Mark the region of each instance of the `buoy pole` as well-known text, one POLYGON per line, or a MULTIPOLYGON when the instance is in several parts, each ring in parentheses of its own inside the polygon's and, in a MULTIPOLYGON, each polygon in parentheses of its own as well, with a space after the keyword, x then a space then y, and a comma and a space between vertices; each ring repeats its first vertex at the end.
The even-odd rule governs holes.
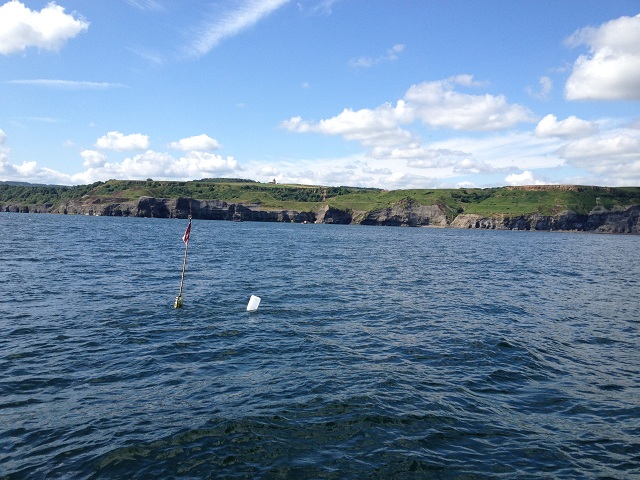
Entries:
POLYGON ((185 243, 185 251, 183 261, 181 280, 179 294, 175 299, 174 308, 183 308, 183 303, 182 294, 185 274, 186 268, 186 264, 188 249, 190 232, 191 228, 191 222, 192 218, 189 214, 189 223, 185 232, 183 236, 183 240, 185 243))

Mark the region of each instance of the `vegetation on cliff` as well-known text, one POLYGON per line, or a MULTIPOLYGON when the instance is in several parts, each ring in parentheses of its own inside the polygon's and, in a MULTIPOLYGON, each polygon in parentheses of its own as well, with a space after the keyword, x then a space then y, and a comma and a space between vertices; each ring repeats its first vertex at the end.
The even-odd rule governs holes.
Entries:
POLYGON ((56 186, 0 183, 0 210, 5 210, 8 205, 29 207, 46 205, 55 207, 69 202, 102 203, 132 201, 144 196, 160 198, 190 198, 202 200, 220 200, 266 210, 292 210, 317 212, 323 206, 356 212, 369 212, 390 207, 404 201, 411 201, 424 206, 439 205, 451 219, 462 213, 489 216, 501 215, 512 216, 537 214, 544 215, 556 215, 565 211, 572 211, 578 214, 587 214, 597 206, 609 209, 640 204, 640 187, 602 187, 557 185, 553 186, 506 187, 493 188, 384 190, 371 188, 289 185, 270 183, 259 183, 251 180, 214 178, 182 182, 149 180, 143 181, 118 180, 75 186, 56 186))

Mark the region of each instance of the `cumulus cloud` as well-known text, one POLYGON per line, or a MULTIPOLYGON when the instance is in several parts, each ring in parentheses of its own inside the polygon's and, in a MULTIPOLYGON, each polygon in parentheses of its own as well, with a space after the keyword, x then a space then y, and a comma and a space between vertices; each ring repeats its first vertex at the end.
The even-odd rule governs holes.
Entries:
POLYGON ((632 163, 640 161, 640 134, 629 131, 612 132, 605 136, 582 138, 569 143, 559 150, 560 155, 565 159, 585 165, 599 165, 617 163, 632 163))
POLYGON ((262 176, 271 177, 276 176, 280 174, 280 172, 278 168, 270 165, 266 165, 258 169, 258 175, 262 176))
POLYGON ((24 180, 33 181, 33 178, 38 178, 38 168, 35 162, 24 162, 20 165, 11 163, 8 156, 10 149, 5 145, 6 135, 0 128, 0 175, 3 180, 24 180))
POLYGON ((218 141, 205 134, 201 134, 201 135, 185 138, 176 142, 172 142, 169 144, 169 148, 183 151, 210 151, 219 149, 221 146, 218 141))
POLYGON ((16 180, 33 181, 34 178, 40 178, 42 169, 38 169, 36 162, 24 162, 19 165, 11 163, 8 156, 10 149, 5 145, 6 135, 0 128, 0 175, 3 180, 16 180))
POLYGON ((571 116, 562 121, 558 121, 555 115, 549 114, 542 119, 538 124, 535 130, 536 137, 581 137, 593 134, 597 132, 598 128, 594 122, 590 122, 571 116))
POLYGON ((341 113, 334 117, 322 120, 316 123, 302 120, 299 115, 281 123, 282 127, 292 132, 305 133, 313 132, 331 135, 340 135, 351 141, 357 141, 366 146, 395 145, 409 141, 412 137, 409 132, 400 128, 400 124, 410 123, 413 119, 413 114, 404 101, 400 100, 395 107, 390 104, 384 104, 374 109, 363 109, 356 111, 349 109, 344 109, 341 113))
MULTIPOLYGON (((503 96, 462 94, 454 90, 456 86, 477 87, 484 85, 474 80, 471 75, 460 75, 446 80, 424 83, 412 86, 406 93, 403 99, 398 100, 394 107, 389 102, 372 109, 366 108, 358 110, 346 109, 336 116, 316 122, 304 120, 298 116, 282 122, 281 126, 290 131, 300 133, 321 133, 329 135, 339 135, 347 140, 360 142, 364 146, 373 148, 370 154, 375 157, 391 148, 396 148, 398 158, 409 155, 414 159, 417 152, 428 153, 428 147, 411 147, 419 142, 415 135, 402 127, 419 121, 430 127, 475 131, 502 130, 512 127, 521 122, 530 122, 534 120, 532 113, 522 106, 509 104, 503 96)), ((426 164, 433 161, 428 155, 420 160, 426 164)))
POLYGON ((579 56, 574 65, 573 70, 565 85, 565 97, 570 100, 640 100, 640 15, 633 17, 624 16, 610 21, 597 27, 588 27, 577 31, 565 41, 570 46, 588 45, 589 54, 579 56))
MULTIPOLYGON (((85 170, 72 175, 41 167, 34 161, 15 164, 8 159, 9 148, 5 146, 6 134, 0 129, 0 175, 3 180, 9 180, 56 184, 87 184, 112 178, 123 179, 143 179, 150 178, 166 180, 190 180, 196 178, 223 176, 241 176, 244 169, 233 157, 223 157, 208 152, 190 151, 178 159, 167 153, 150 150, 118 161, 109 161, 107 155, 99 151, 87 149, 80 152, 85 170)), ((124 136, 111 135, 111 139, 116 145, 122 138, 125 145, 128 139, 124 136)), ((119 150, 113 147, 109 150, 119 150)))
POLYGON ((167 153, 148 150, 137 155, 126 158, 119 162, 106 162, 104 157, 90 153, 83 152, 82 157, 95 160, 94 164, 88 166, 85 159, 85 166, 89 167, 83 172, 70 176, 66 176, 59 183, 86 184, 111 178, 124 179, 144 179, 148 178, 174 180, 187 180, 198 178, 233 175, 238 175, 241 169, 236 160, 231 157, 224 158, 212 154, 200 152, 192 152, 178 159, 167 153))
POLYGON ((125 135, 116 131, 112 131, 96 140, 95 147, 101 149, 121 151, 143 150, 149 147, 149 139, 147 135, 139 134, 135 134, 125 135))
POLYGON ((166 175, 171 170, 175 163, 175 159, 167 153, 163 152, 158 152, 151 150, 147 150, 146 152, 130 157, 125 158, 121 163, 108 163, 102 168, 107 171, 112 172, 113 176, 108 178, 147 178, 151 177, 160 178, 166 175))
POLYGON ((173 176, 192 178, 198 178, 198 174, 208 177, 232 174, 239 170, 238 162, 232 157, 223 158, 222 156, 206 152, 199 152, 193 151, 180 158, 172 167, 170 171, 173 176))
MULTIPOLYGON (((356 111, 347 108, 336 116, 318 121, 305 120, 298 116, 282 122, 281 127, 296 133, 317 133, 340 136, 349 141, 355 141, 368 148, 367 159, 390 162, 397 166, 401 164, 410 169, 438 171, 441 176, 493 171, 492 162, 497 161, 495 156, 490 162, 480 158, 475 158, 470 149, 455 145, 460 139, 450 142, 450 146, 435 147, 427 144, 407 127, 419 122, 430 127, 473 131, 506 130, 522 122, 530 122, 534 120, 533 114, 524 107, 508 103, 504 97, 489 95, 472 95, 456 91, 457 87, 483 87, 484 83, 475 81, 471 75, 461 75, 444 80, 413 85, 396 104, 386 103, 374 108, 364 108, 356 111)), ((541 141, 531 142, 532 134, 516 139, 502 137, 494 141, 500 145, 497 149, 502 149, 500 159, 508 158, 515 162, 514 155, 506 150, 530 146, 531 150, 542 149, 542 154, 527 152, 525 156, 532 162, 542 161, 546 164, 559 159, 543 159, 549 151, 549 145, 541 146, 541 141)), ((474 149, 483 148, 475 140, 472 144, 474 149)))
POLYGON ((598 180, 598 184, 617 185, 637 185, 640 180, 640 131, 629 128, 614 130, 600 135, 577 139, 565 145, 558 150, 557 154, 566 160, 569 165, 591 172, 598 180))
POLYGON ((80 154, 84 160, 83 165, 86 167, 90 167, 94 168, 103 166, 107 161, 107 156, 100 152, 93 150, 83 150, 80 154))
POLYGON ((424 124, 432 127, 474 131, 488 131, 503 130, 524 122, 534 122, 534 116, 526 107, 516 104, 509 104, 503 95, 496 96, 488 94, 480 95, 472 95, 456 91, 456 86, 476 86, 472 76, 462 75, 444 80, 431 82, 425 82, 411 87, 405 95, 405 99, 412 105, 416 115, 424 124))
POLYGON ((196 38, 187 48, 188 55, 195 57, 199 57, 207 53, 218 45, 225 38, 234 36, 258 23, 261 20, 289 2, 289 0, 242 0, 238 2, 234 2, 235 8, 231 10, 221 12, 205 22, 197 29, 196 38))
POLYGON ((460 174, 471 174, 490 173, 498 170, 485 162, 477 159, 467 157, 458 160, 454 163, 453 168, 453 172, 460 174))
POLYGON ((315 132, 330 135, 342 135, 346 140, 358 141, 367 146, 389 145, 414 141, 413 135, 400 127, 418 120, 429 126, 472 131, 500 130, 512 127, 521 122, 532 122, 534 118, 532 113, 523 106, 509 104, 503 96, 463 94, 455 91, 455 85, 470 86, 482 85, 466 74, 442 81, 428 82, 412 86, 395 106, 387 103, 373 109, 366 108, 357 111, 346 109, 336 116, 316 122, 306 121, 298 116, 282 122, 281 126, 291 131, 301 133, 315 132))
POLYGON ((541 181, 534 179, 534 174, 530 171, 525 171, 519 174, 512 174, 508 175, 505 179, 505 183, 511 186, 534 185, 543 185, 546 183, 541 181))
POLYGON ((89 23, 82 18, 73 15, 65 14, 64 8, 53 2, 49 3, 40 11, 31 10, 18 0, 11 0, 0 7, 0 54, 7 55, 24 51, 29 47, 34 47, 46 50, 59 51, 69 39, 88 29, 89 23))

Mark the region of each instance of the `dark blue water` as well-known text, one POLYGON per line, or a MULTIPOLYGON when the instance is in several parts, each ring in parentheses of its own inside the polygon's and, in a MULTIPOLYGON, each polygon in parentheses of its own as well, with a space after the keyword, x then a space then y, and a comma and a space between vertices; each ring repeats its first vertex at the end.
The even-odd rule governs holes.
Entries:
POLYGON ((194 221, 190 242, 182 309, 172 309, 180 282, 186 221, 177 220, 0 214, 0 479, 45 478, 291 478, 380 479, 439 478, 640 478, 640 236, 194 221), (263 298, 257 313, 245 311, 251 294, 263 298))

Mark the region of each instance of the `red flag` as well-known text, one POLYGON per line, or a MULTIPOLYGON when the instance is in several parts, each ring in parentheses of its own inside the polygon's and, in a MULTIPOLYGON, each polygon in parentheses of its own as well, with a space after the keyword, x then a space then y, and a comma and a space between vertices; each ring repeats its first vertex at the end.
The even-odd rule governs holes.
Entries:
POLYGON ((182 238, 186 245, 187 243, 188 245, 190 233, 191 227, 191 221, 190 221, 182 238))

